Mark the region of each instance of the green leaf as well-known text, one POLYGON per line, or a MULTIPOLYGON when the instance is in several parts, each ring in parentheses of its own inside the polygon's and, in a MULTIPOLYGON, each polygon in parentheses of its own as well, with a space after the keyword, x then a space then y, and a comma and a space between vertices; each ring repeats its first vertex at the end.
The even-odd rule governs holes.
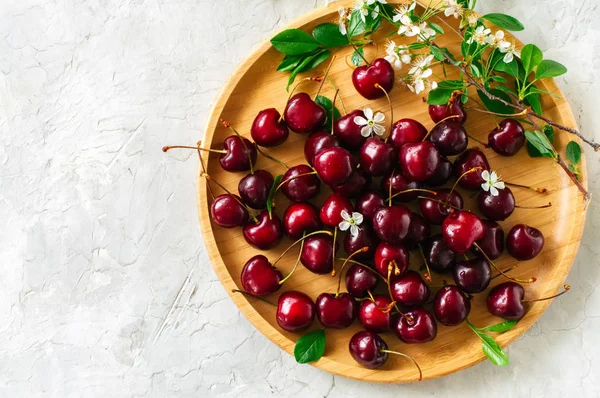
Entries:
MULTIPOLYGON (((478 95, 481 100, 489 111, 501 114, 514 114, 514 109, 497 100, 493 100, 489 98, 481 91, 477 90, 478 95)), ((505 101, 510 103, 511 101, 510 97, 504 92, 496 88, 488 90, 490 94, 502 99, 505 101)))
POLYGON ((319 329, 306 334, 298 339, 294 348, 294 354, 295 358, 298 363, 305 363, 317 361, 321 358, 325 350, 325 332, 323 329, 319 329))
POLYGON ((520 31, 524 30, 524 27, 520 21, 513 17, 505 14, 499 13, 491 13, 483 16, 482 18, 487 20, 493 23, 499 27, 506 30, 515 31, 520 31))
POLYGON ((381 17, 382 16, 378 15, 374 18, 368 16, 366 20, 365 26, 367 34, 375 31, 380 27, 381 23, 381 17))
POLYGON ((507 355, 491 336, 483 333, 477 333, 482 341, 482 350, 487 357, 494 365, 499 366, 507 366, 509 363, 509 359, 507 355))
POLYGON ((277 191, 277 188, 281 182, 283 175, 279 175, 275 176, 273 184, 269 192, 269 193, 266 205, 270 220, 271 218, 272 220, 272 213, 274 205, 274 198, 277 191))
POLYGON ((536 79, 540 79, 559 76, 567 72, 567 68, 563 65, 555 61, 551 60, 542 60, 537 67, 535 77, 536 75, 536 79))
POLYGON ((579 163, 581 159, 582 151, 580 146, 577 142, 573 141, 571 141, 567 144, 566 151, 566 156, 569 161, 574 165, 578 164, 579 163))
POLYGON ((364 52, 363 48, 357 48, 353 53, 351 57, 351 60, 352 64, 356 66, 360 66, 364 61, 363 56, 362 58, 361 53, 364 57, 364 52))
POLYGON ((311 70, 315 68, 323 62, 331 55, 331 51, 324 49, 320 49, 322 50, 317 51, 311 59, 299 72, 305 72, 311 70))
POLYGON ((428 97, 427 103, 431 105, 443 105, 447 104, 451 97, 454 90, 444 89, 438 87, 438 88, 430 91, 428 97))
MULTIPOLYGON (((551 125, 546 125, 543 127, 543 131, 546 137, 551 144, 553 143, 554 137, 554 130, 551 125)), ((530 157, 543 157, 543 155, 529 142, 527 142, 527 150, 530 157)))
POLYGON ((495 75, 490 78, 494 81, 502 84, 507 82, 507 81, 504 77, 497 75, 495 75))
POLYGON ((431 54, 433 55, 436 60, 443 61, 445 60, 445 58, 444 54, 441 49, 435 46, 431 46, 430 51, 431 49, 431 54))
POLYGON ((470 65, 471 71, 474 77, 480 77, 481 75, 479 68, 473 63, 471 64, 470 65))
POLYGON ((428 24, 436 33, 440 34, 444 34, 444 31, 441 26, 437 24, 432 22, 428 22, 428 24))
POLYGON ((455 90, 462 90, 466 85, 464 81, 460 80, 444 80, 439 82, 438 87, 438 88, 442 89, 455 90))
POLYGON ((427 45, 423 43, 417 42, 413 43, 412 43, 407 46, 409 48, 407 49, 416 50, 421 49, 427 47, 427 45))
POLYGON ((354 10, 351 14, 349 24, 347 29, 349 37, 353 37, 361 34, 366 31, 366 26, 361 17, 360 10, 354 10))
POLYGON ((343 46, 348 44, 348 38, 340 33, 338 25, 331 23, 324 23, 315 27, 312 32, 312 35, 317 42, 327 48, 343 46))
POLYGON ((528 91, 527 95, 534 94, 544 94, 549 95, 556 98, 560 99, 562 98, 558 95, 554 93, 544 90, 538 89, 537 87, 533 86, 528 89, 528 91))
POLYGON ((535 93, 528 93, 524 99, 524 103, 527 105, 531 106, 534 111, 538 114, 541 115, 543 111, 542 105, 541 102, 540 95, 535 93))
MULTIPOLYGON (((307 55, 303 54, 299 55, 286 55, 281 62, 277 68, 277 71, 288 72, 290 72, 294 70, 298 65, 307 55)), ((308 56, 312 55, 314 54, 310 54, 308 56)))
POLYGON ((476 328, 480 331, 485 331, 498 333, 502 333, 510 330, 519 322, 515 320, 509 320, 500 323, 488 326, 481 328, 476 328))
POLYGON ((533 44, 526 44, 521 51, 521 57, 520 57, 524 67, 526 76, 530 74, 535 67, 539 65, 543 58, 542 51, 538 47, 533 44))
POLYGON ((529 131, 525 131, 525 135, 528 141, 539 153, 541 157, 547 157, 555 159, 557 158, 557 152, 553 149, 547 136, 539 131, 537 130, 533 132, 529 131))
POLYGON ((340 119, 341 115, 338 109, 334 107, 332 101, 328 98, 319 94, 315 99, 315 103, 322 106, 326 112, 326 117, 325 126, 331 126, 331 117, 333 113, 334 120, 340 119))
POLYGON ((315 54, 306 56, 296 67, 291 73, 286 87, 286 91, 289 90, 290 85, 293 83, 298 73, 300 73, 304 71, 307 66, 320 54, 316 53, 315 54))
POLYGON ((281 32, 271 39, 271 44, 279 51, 287 55, 296 55, 308 53, 313 51, 319 47, 319 43, 311 36, 307 33, 299 29, 289 29, 281 32))
POLYGON ((519 66, 516 59, 514 57, 513 60, 509 63, 505 63, 503 59, 500 59, 498 63, 496 65, 495 70, 497 71, 506 73, 516 79, 519 79, 520 74, 519 73, 519 66))

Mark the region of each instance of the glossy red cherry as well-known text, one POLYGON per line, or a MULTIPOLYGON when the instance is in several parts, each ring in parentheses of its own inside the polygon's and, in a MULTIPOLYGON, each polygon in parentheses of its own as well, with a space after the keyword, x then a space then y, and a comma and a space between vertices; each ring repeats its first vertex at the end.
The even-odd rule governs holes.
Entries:
MULTIPOLYGON (((500 257, 504 250, 504 231, 500 225, 493 221, 484 219, 483 222, 485 229, 485 233, 484 237, 477 241, 480 249, 486 254, 489 259, 493 260, 500 257)), ((476 253, 480 250, 476 249, 476 253)))
POLYGON ((451 250, 460 255, 465 253, 472 247, 474 243, 482 238, 485 234, 485 228, 480 218, 474 214, 468 211, 455 211, 446 218, 442 224, 442 235, 445 242, 451 250))
POLYGON ((251 129, 251 136, 255 143, 264 147, 272 147, 280 145, 287 140, 289 133, 287 125, 277 110, 273 108, 261 110, 254 120, 251 129))
POLYGON ((366 296, 368 292, 374 289, 378 282, 378 278, 374 271, 367 267, 359 264, 353 264, 346 273, 345 278, 346 289, 352 296, 361 298, 366 296))
POLYGON ((324 201, 320 211, 320 219, 324 225, 335 228, 343 221, 341 214, 342 210, 350 214, 353 209, 352 203, 344 196, 338 193, 333 193, 324 201))
POLYGON ((222 194, 215 198, 211 205, 211 219, 218 225, 225 228, 230 228, 242 226, 248 222, 249 214, 245 207, 241 203, 241 198, 230 194, 222 194))
POLYGON ((497 153, 504 156, 513 156, 522 148, 526 141, 524 128, 516 119, 504 119, 499 123, 498 127, 491 131, 488 136, 488 146, 494 150, 497 153))
POLYGON ((312 323, 315 317, 316 311, 316 307, 310 297, 303 293, 298 291, 288 291, 279 296, 276 314, 276 319, 279 326, 286 331, 294 332, 308 328, 312 323))
MULTIPOLYGON (((381 192, 383 192, 386 198, 390 196, 390 183, 391 185, 391 194, 393 195, 397 193, 411 189, 419 189, 419 183, 410 180, 404 176, 398 171, 393 171, 381 179, 381 192)), ((407 202, 416 199, 421 193, 418 191, 409 192, 403 193, 393 198, 395 200, 402 202, 407 202)))
POLYGON ((299 239, 305 232, 308 233, 315 231, 321 228, 321 222, 319 216, 319 210, 312 204, 305 202, 300 202, 298 203, 292 203, 286 210, 283 217, 283 224, 285 233, 292 239, 299 239))
POLYGON ((269 214, 267 210, 263 210, 257 217, 257 222, 251 221, 243 227, 243 235, 246 241, 252 246, 262 250, 267 250, 276 246, 279 242, 283 234, 283 228, 280 220, 274 212, 269 217, 269 214))
POLYGON ((389 297, 381 295, 376 295, 374 298, 374 302, 370 300, 364 300, 359 307, 358 318, 361 324, 366 330, 374 332, 384 332, 390 329, 390 312, 386 311, 391 303, 391 299, 389 297))
POLYGON ((365 65, 357 67, 352 74, 352 81, 357 92, 367 99, 373 100, 384 96, 385 95, 381 88, 383 88, 388 93, 394 88, 394 70, 391 64, 386 60, 382 58, 378 58, 370 65, 365 65))
POLYGON ((413 270, 409 270, 391 284, 391 290, 392 298, 399 304, 405 307, 410 307, 419 306, 425 303, 430 298, 430 290, 428 284, 423 279, 419 273, 413 270))
POLYGON ((445 157, 441 156, 440 162, 433 176, 424 182, 428 185, 434 187, 440 186, 446 184, 450 179, 452 177, 453 167, 452 163, 445 157))
POLYGON ((395 166, 397 162, 398 151, 394 146, 375 137, 369 137, 361 147, 359 153, 359 159, 361 168, 371 175, 374 176, 381 176, 385 174, 390 173, 395 166))
POLYGON ((349 344, 349 350, 355 361, 368 368, 374 369, 382 366, 388 360, 388 353, 384 351, 388 350, 388 346, 382 338, 374 332, 366 331, 359 331, 351 337, 349 344))
POLYGON ((379 241, 372 229, 368 224, 364 224, 357 227, 358 233, 355 235, 348 233, 344 238, 343 244, 345 252, 349 255, 367 246, 367 251, 358 253, 353 256, 354 259, 359 260, 368 259, 372 257, 376 246, 379 241))
POLYGON ((522 261, 533 259, 535 257, 541 252, 545 242, 542 232, 535 228, 522 224, 517 224, 511 228, 507 236, 506 244, 509 254, 516 259, 522 261))
POLYGON ((437 325, 433 316, 429 311, 423 308, 416 308, 405 313, 404 316, 399 316, 394 323, 394 330, 398 338, 405 343, 410 344, 415 344, 428 342, 433 340, 437 335, 437 325))
POLYGON ((333 239, 329 236, 316 235, 318 236, 308 237, 304 242, 300 257, 301 263, 310 271, 317 274, 323 274, 330 273, 333 268, 333 239))
POLYGON ((470 312, 471 306, 470 300, 465 295, 457 286, 445 286, 438 291, 434 299, 434 313, 437 320, 442 324, 446 326, 455 326, 461 323, 466 319, 470 312))
POLYGON ((280 283, 283 277, 280 271, 273 267, 267 258, 262 255, 255 255, 246 262, 241 274, 241 283, 245 291, 246 292, 255 296, 264 296, 276 292, 281 287, 280 283))
POLYGON ((465 123, 467 118, 467 114, 464 110, 462 102, 458 96, 451 104, 441 105, 429 105, 428 111, 430 116, 432 120, 436 123, 450 116, 459 116, 458 118, 448 119, 450 120, 454 120, 460 123, 465 123))
POLYGON ((423 217, 419 214, 412 212, 411 215, 411 221, 408 235, 406 240, 406 244, 409 249, 415 248, 426 240, 430 236, 431 232, 431 227, 429 222, 423 217))
POLYGON ((491 268, 489 263, 485 259, 479 258, 473 258, 475 259, 458 261, 453 270, 453 278, 456 284, 464 291, 468 293, 479 293, 487 289, 491 280, 491 268))
POLYGON ((487 299, 487 307, 489 312, 493 315, 509 320, 518 320, 522 318, 524 314, 523 300, 525 292, 523 287, 519 284, 511 281, 507 281, 496 286, 489 292, 487 299))
POLYGON ((353 118, 358 117, 366 118, 363 110, 355 110, 338 119, 334 124, 334 133, 336 137, 338 137, 342 146, 350 150, 356 150, 360 148, 366 139, 361 133, 362 126, 355 123, 353 118))
POLYGON ((320 190, 320 179, 314 174, 308 174, 313 172, 313 169, 309 165, 299 164, 288 169, 283 176, 282 179, 281 191, 289 200, 299 202, 308 200, 316 196, 320 190))
POLYGON ((238 188, 239 195, 245 204, 254 209, 264 209, 266 206, 269 193, 274 181, 273 175, 265 170, 255 170, 253 174, 248 174, 239 181, 238 188))
POLYGON ((476 167, 481 167, 481 169, 464 175, 459 181, 459 185, 464 188, 470 190, 477 190, 481 189, 481 185, 484 181, 481 176, 482 170, 490 170, 489 164, 483 152, 477 148, 469 148, 456 158, 454 162, 454 175, 458 178, 463 174, 469 170, 476 167))
POLYGON ((309 165, 313 166, 314 162, 314 158, 317 153, 324 149, 334 147, 340 146, 340 143, 337 137, 331 134, 326 130, 319 130, 309 135, 305 143, 304 150, 305 158, 309 164, 309 165))
POLYGON ((437 148, 441 155, 448 156, 458 155, 466 149, 468 144, 468 138, 467 133, 461 123, 453 120, 446 120, 436 125, 432 130, 428 138, 437 148))
POLYGON ((316 130, 324 124, 326 120, 326 112, 323 107, 314 102, 307 93, 298 93, 291 97, 286 106, 284 113, 284 117, 289 128, 296 133, 301 134, 307 134, 316 130))
POLYGON ((354 171, 348 180, 343 184, 332 187, 332 190, 337 193, 339 193, 347 197, 354 197, 358 196, 364 192, 370 187, 371 183, 371 177, 366 174, 362 169, 359 168, 354 170, 354 171))
POLYGON ((357 307, 355 299, 349 293, 342 293, 338 295, 327 293, 323 293, 316 299, 317 313, 317 317, 323 326, 329 328, 341 329, 350 326, 356 317, 357 311, 357 307))
POLYGON ((314 167, 320 179, 326 184, 332 186, 340 185, 346 182, 350 177, 354 171, 355 163, 349 151, 341 147, 331 147, 322 150, 314 157, 314 167))
POLYGON ((226 151, 226 153, 219 155, 219 162, 222 168, 227 171, 232 172, 247 171, 251 169, 251 164, 254 165, 257 159, 257 151, 253 143, 245 138, 235 135, 233 135, 226 138, 223 144, 226 151))
POLYGON ((400 149, 404 144, 421 142, 426 136, 428 131, 421 123, 413 119, 401 119, 395 122, 392 126, 388 141, 392 143, 396 148, 400 149))
POLYGON ((393 244, 398 244, 404 242, 408 234, 411 220, 411 212, 404 205, 394 205, 380 208, 373 213, 373 228, 378 237, 385 242, 393 244))
POLYGON ((482 191, 478 194, 477 201, 478 207, 481 213, 490 220, 499 221, 505 220, 513 213, 516 204, 514 196, 511 190, 507 187, 497 190, 497 195, 494 196, 490 191, 482 191))
POLYGON ((365 220, 372 222, 375 211, 382 207, 386 206, 383 196, 379 192, 375 191, 368 191, 361 196, 356 202, 356 211, 362 214, 365 220))
POLYGON ((420 199, 419 202, 421 213, 425 218, 429 222, 436 225, 441 225, 447 216, 452 211, 452 207, 444 205, 438 202, 447 203, 452 206, 462 209, 464 204, 462 196, 456 190, 452 191, 446 188, 437 190, 437 195, 428 195, 433 199, 420 199))
POLYGON ((430 268, 435 271, 441 273, 449 270, 456 264, 456 255, 448 246, 444 241, 441 235, 435 235, 428 239, 424 245, 423 251, 427 262, 430 268))
POLYGON ((393 269, 389 278, 393 281, 401 277, 407 270, 410 264, 410 259, 409 252, 405 246, 401 245, 393 245, 385 242, 381 242, 376 246, 374 257, 374 264, 376 269, 384 278, 388 278, 388 270, 390 265, 393 261, 393 269))
POLYGON ((400 150, 399 159, 400 167, 403 175, 413 181, 422 182, 427 180, 434 176, 441 160, 439 152, 431 142, 427 141, 423 142, 405 144, 400 150))

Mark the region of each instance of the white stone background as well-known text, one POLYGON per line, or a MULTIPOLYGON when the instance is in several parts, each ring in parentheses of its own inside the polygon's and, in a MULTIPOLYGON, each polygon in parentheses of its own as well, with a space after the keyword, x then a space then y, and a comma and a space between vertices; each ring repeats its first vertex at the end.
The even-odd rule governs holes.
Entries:
MULTIPOLYGON (((307 365, 297 365, 293 358, 259 334, 230 301, 209 264, 198 226, 195 196, 196 159, 193 153, 179 152, 165 156, 159 149, 166 143, 192 143, 198 140, 211 103, 230 72, 254 45, 297 16, 321 4, 317 1, 283 0, 45 0, 1 0, 0 5, 0 295, 0 397, 90 397, 287 396, 328 397, 390 396, 600 396, 600 270, 599 265, 600 213, 600 156, 587 152, 590 188, 595 195, 589 210, 583 241, 568 281, 574 289, 556 301, 525 336, 508 348, 512 365, 501 369, 487 362, 439 380, 408 385, 376 385, 336 377, 307 365), (190 285, 198 290, 186 306, 177 309, 156 343, 153 338, 191 269, 190 285)), ((504 11, 520 17, 528 29, 517 36, 524 41, 537 43, 549 57, 563 62, 570 70, 559 82, 583 132, 600 140, 600 115, 597 96, 600 90, 599 0, 480 0, 482 11, 504 11)))

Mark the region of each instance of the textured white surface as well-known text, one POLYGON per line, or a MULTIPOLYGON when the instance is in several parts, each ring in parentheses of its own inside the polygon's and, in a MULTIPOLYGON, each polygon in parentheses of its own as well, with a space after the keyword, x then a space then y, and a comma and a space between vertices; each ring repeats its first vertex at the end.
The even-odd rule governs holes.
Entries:
MULTIPOLYGON (((196 158, 193 153, 175 152, 166 157, 159 149, 165 144, 197 142, 211 103, 230 72, 255 44, 288 21, 317 5, 315 1, 285 0, 79 0, 1 0, 0 9, 0 220, 0 397, 97 397, 278 396, 426 396, 484 395, 525 396, 600 396, 600 258, 600 155, 588 154, 590 190, 596 195, 589 210, 583 242, 569 279, 573 291, 557 300, 526 335, 508 349, 513 364, 501 369, 485 363, 437 381, 408 385, 372 385, 334 376, 295 361, 255 330, 231 303, 209 265, 198 227, 195 197, 196 158), (154 339, 181 286, 193 269, 181 302, 189 304, 174 308, 161 336, 154 339)), ((594 22, 600 20, 599 0, 481 0, 486 11, 507 11, 523 20, 528 30, 517 35, 524 41, 538 43, 548 56, 566 64, 570 72, 558 81, 570 102, 583 132, 600 140, 600 116, 597 96, 600 91, 600 32, 594 22)))

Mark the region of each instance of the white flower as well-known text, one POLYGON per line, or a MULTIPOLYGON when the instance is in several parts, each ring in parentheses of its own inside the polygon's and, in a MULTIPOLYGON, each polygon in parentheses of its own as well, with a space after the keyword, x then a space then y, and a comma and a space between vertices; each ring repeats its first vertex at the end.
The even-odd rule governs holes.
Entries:
POLYGON ((365 117, 359 116, 355 116, 353 120, 358 126, 362 126, 361 131, 361 135, 364 137, 368 137, 374 133, 377 135, 382 136, 385 132, 385 127, 379 124, 385 120, 385 116, 382 112, 373 113, 372 109, 366 107, 363 112, 364 112, 365 117))
POLYGON ((403 64, 409 64, 411 61, 411 57, 408 49, 404 48, 400 48, 396 45, 394 41, 389 41, 386 47, 386 56, 384 57, 395 69, 400 70, 403 64))
POLYGON ((477 23, 479 19, 479 15, 476 13, 472 11, 469 15, 468 18, 468 22, 470 26, 475 26, 477 23))
POLYGON ((363 218, 362 213, 354 212, 350 215, 347 211, 343 210, 340 213, 343 220, 340 222, 338 226, 341 231, 345 231, 349 229, 352 236, 356 237, 359 231, 358 226, 363 222, 363 218))
POLYGON ((504 183, 494 170, 490 173, 488 170, 482 170, 481 177, 486 181, 481 184, 481 188, 485 191, 489 191, 493 197, 499 195, 498 189, 504 189, 505 187, 504 183))
POLYGON ((346 8, 342 7, 339 7, 338 10, 339 15, 338 22, 339 30, 341 34, 345 36, 347 35, 347 31, 346 22, 349 16, 346 8))
POLYGON ((498 30, 495 34, 496 35, 490 35, 486 37, 486 42, 492 46, 496 46, 501 42, 503 41, 504 37, 504 33, 502 30, 498 30))
MULTIPOLYGON (((383 0, 355 0, 354 10, 360 11, 360 15, 363 22, 366 22, 366 18, 369 13, 369 6, 377 2, 381 4, 388 4, 383 0)), ((373 18, 377 17, 379 13, 379 5, 377 5, 373 10, 370 15, 373 18)))
POLYGON ((491 32, 492 31, 488 28, 483 27, 485 26, 478 26, 472 34, 470 38, 468 39, 467 43, 470 44, 474 42, 478 43, 478 44, 482 45, 486 44, 486 43, 491 32))
MULTIPOLYGON (((421 55, 413 59, 412 64, 412 68, 407 72, 411 75, 416 75, 423 71, 430 70, 429 67, 434 58, 433 54, 426 57, 421 55)), ((430 72, 427 77, 431 75, 430 72)))
POLYGON ((512 43, 503 40, 498 44, 498 48, 501 53, 505 53, 503 60, 506 64, 512 62, 514 56, 520 57, 520 51, 518 51, 515 47, 515 45, 513 41, 512 43))
POLYGON ((446 7, 447 7, 444 11, 445 16, 448 17, 452 15, 453 17, 457 19, 461 16, 463 15, 464 11, 462 4, 459 4, 457 0, 446 0, 446 7))
POLYGON ((436 82, 431 83, 427 80, 433 73, 430 67, 434 55, 424 56, 422 55, 415 58, 412 63, 412 67, 409 71, 409 74, 407 86, 413 92, 418 94, 427 88, 434 89, 438 86, 436 82))
POLYGON ((396 22, 400 21, 403 17, 407 17, 410 19, 409 15, 408 17, 409 12, 410 12, 414 10, 416 6, 416 2, 413 2, 408 8, 406 5, 402 5, 395 10, 395 14, 392 18, 394 22, 396 22))
POLYGON ((434 37, 436 34, 435 30, 434 30, 428 26, 429 25, 425 22, 421 22, 419 25, 420 33, 421 33, 417 38, 418 41, 423 41, 434 37))

